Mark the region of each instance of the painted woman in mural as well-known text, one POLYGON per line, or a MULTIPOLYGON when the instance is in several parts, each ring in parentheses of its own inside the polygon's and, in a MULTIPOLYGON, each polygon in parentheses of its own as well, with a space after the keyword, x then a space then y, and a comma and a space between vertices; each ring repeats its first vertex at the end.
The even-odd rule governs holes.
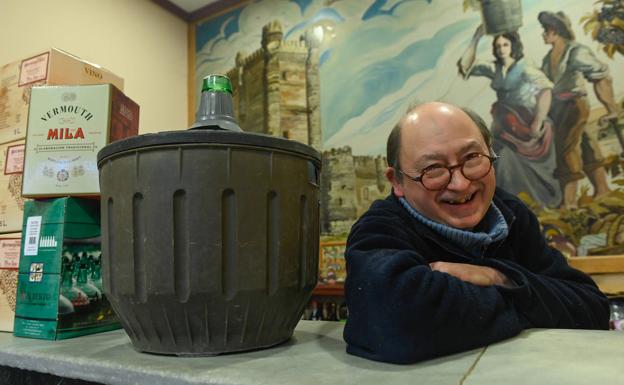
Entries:
POLYGON ((512 193, 527 193, 535 200, 549 207, 558 207, 561 202, 561 192, 558 181, 554 176, 556 161, 553 140, 553 129, 547 114, 550 108, 552 84, 541 71, 529 63, 523 56, 523 45, 517 32, 510 32, 496 35, 492 41, 494 61, 488 62, 476 60, 476 52, 479 41, 484 35, 484 26, 478 26, 468 47, 458 62, 459 71, 466 79, 472 76, 482 76, 491 79, 491 86, 497 94, 497 99, 491 110, 493 119, 491 128, 494 138, 494 150, 500 157, 496 170, 497 185, 512 193))

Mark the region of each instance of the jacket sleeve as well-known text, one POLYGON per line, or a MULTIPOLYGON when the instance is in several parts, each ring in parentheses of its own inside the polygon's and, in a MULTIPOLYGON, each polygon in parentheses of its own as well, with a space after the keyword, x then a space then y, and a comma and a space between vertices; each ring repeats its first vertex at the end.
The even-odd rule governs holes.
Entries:
POLYGON ((515 225, 518 236, 513 239, 511 246, 518 257, 514 262, 504 259, 486 259, 483 263, 500 270, 519 285, 518 289, 504 294, 512 300, 518 310, 528 322, 528 327, 545 328, 563 328, 608 329, 609 321, 609 303, 607 298, 597 287, 589 276, 569 266, 561 253, 548 245, 540 231, 537 217, 519 201, 515 210, 516 220, 515 225))
POLYGON ((353 226, 348 240, 346 254, 348 274, 345 286, 345 292, 349 313, 344 335, 349 353, 375 360, 397 363, 410 363, 479 347, 516 335, 523 329, 524 321, 520 319, 513 304, 495 287, 482 287, 464 282, 447 274, 431 270, 425 258, 416 251, 414 235, 408 227, 384 213, 376 215, 373 210, 353 226))

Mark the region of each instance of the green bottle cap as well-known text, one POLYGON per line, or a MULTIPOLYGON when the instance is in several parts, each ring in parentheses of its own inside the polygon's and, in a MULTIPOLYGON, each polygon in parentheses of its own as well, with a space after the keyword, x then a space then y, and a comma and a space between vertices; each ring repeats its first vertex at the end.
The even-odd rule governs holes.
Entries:
POLYGON ((206 91, 219 92, 227 92, 232 94, 232 88, 230 80, 226 75, 219 75, 213 74, 207 76, 203 79, 202 92, 206 91))

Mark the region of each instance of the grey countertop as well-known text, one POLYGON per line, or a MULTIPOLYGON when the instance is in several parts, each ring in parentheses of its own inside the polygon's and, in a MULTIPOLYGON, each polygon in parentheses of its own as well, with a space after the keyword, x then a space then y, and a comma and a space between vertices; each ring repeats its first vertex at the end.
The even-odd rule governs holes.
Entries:
POLYGON ((12 337, 11 333, 0 333, 0 365, 114 385, 240 384, 389 384, 501 384, 585 384, 592 385, 624 384, 624 333, 611 331, 552 330, 528 330, 515 338, 480 349, 411 365, 393 365, 370 361, 346 354, 342 335, 343 323, 320 321, 300 321, 290 341, 273 348, 249 352, 208 357, 173 357, 140 353, 134 350, 126 333, 120 330, 60 341, 46 341, 12 337))

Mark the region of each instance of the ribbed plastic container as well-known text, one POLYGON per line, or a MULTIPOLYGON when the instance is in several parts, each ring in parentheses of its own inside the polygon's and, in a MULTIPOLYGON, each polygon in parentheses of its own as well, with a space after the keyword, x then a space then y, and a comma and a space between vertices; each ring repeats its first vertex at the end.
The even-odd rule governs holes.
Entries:
POLYGON ((319 237, 319 194, 320 154, 310 147, 293 141, 264 135, 220 130, 187 130, 137 136, 110 144, 99 152, 102 223, 102 266, 104 291, 136 349, 145 352, 179 355, 209 355, 269 347, 284 342, 290 338, 317 281, 319 237))

